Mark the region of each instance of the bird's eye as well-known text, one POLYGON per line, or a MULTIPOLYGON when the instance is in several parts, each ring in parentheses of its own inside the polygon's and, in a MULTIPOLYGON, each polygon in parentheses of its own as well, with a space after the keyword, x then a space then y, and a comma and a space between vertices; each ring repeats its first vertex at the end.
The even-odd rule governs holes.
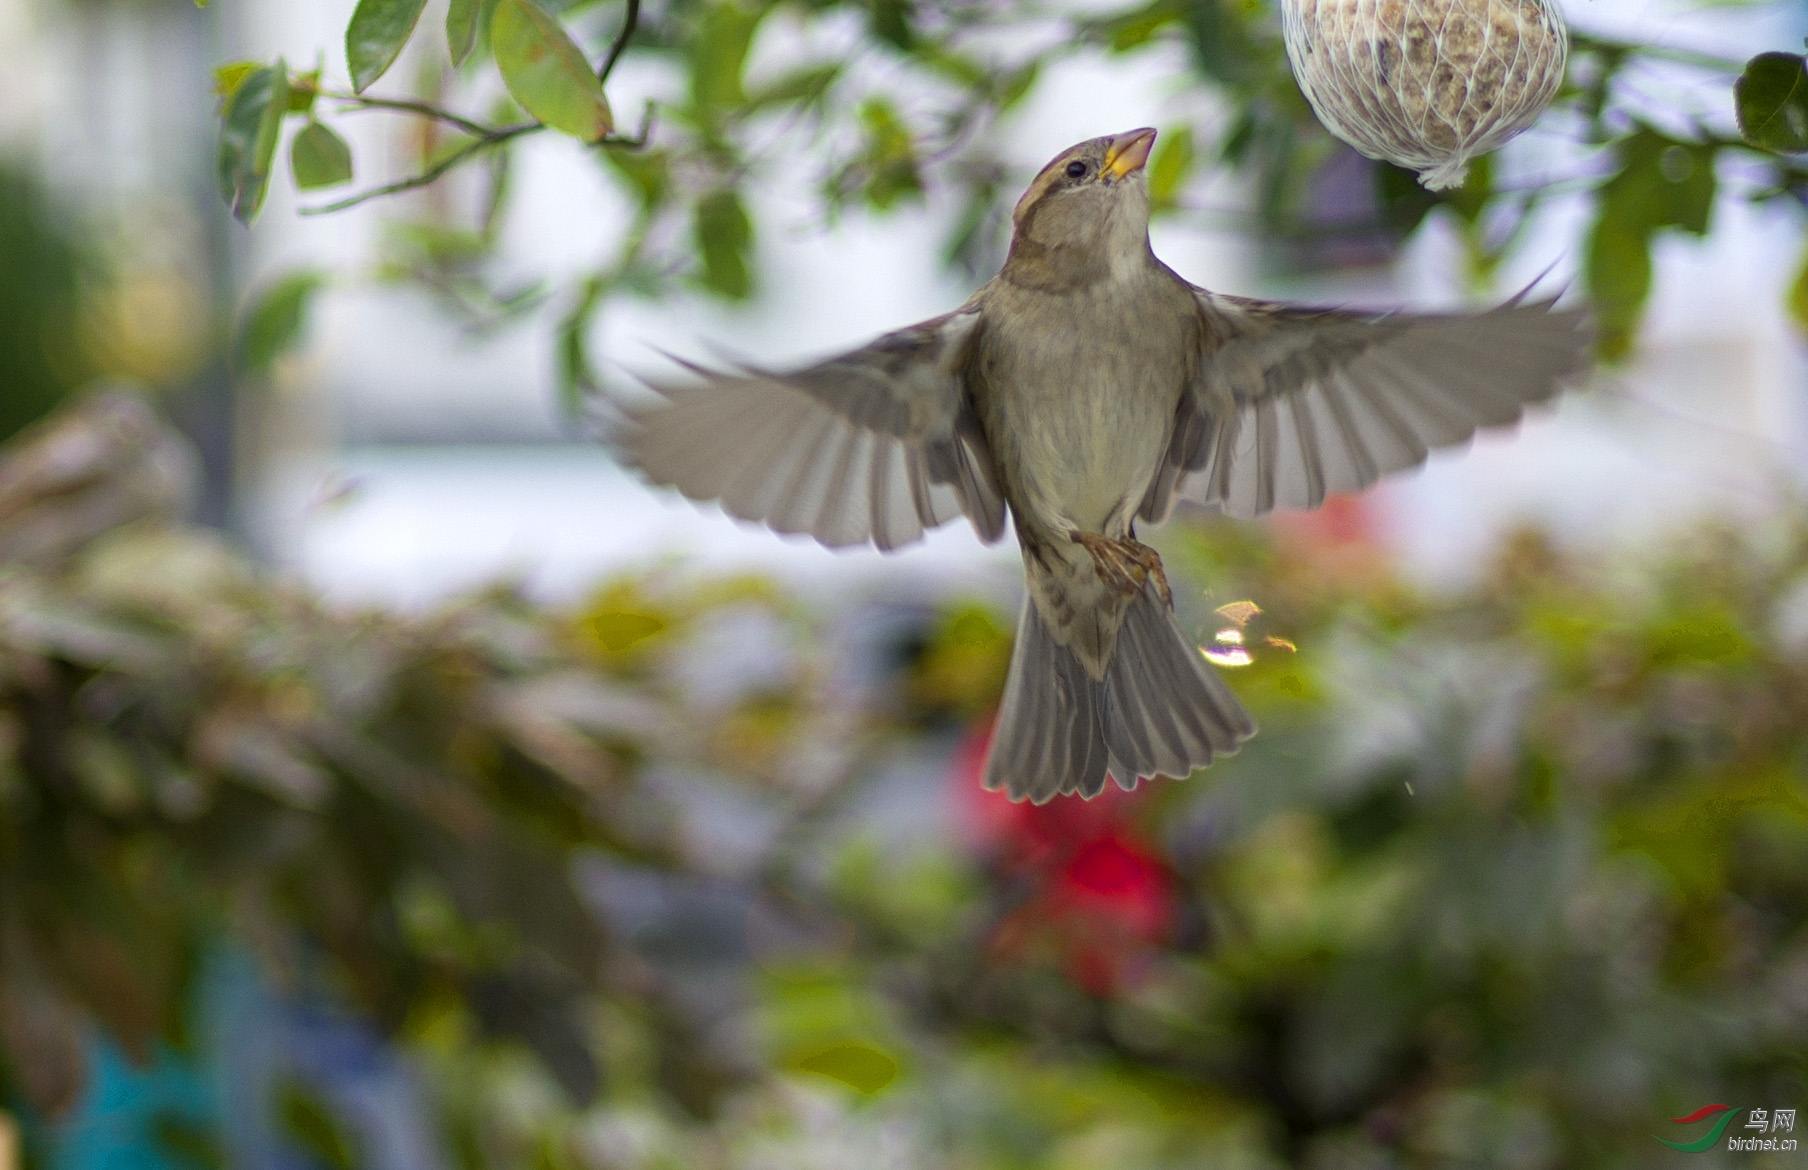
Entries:
POLYGON ((1065 169, 1066 173, 1069 177, 1077 179, 1085 176, 1088 172, 1089 168, 1088 164, 1083 161, 1077 160, 1069 163, 1065 169))

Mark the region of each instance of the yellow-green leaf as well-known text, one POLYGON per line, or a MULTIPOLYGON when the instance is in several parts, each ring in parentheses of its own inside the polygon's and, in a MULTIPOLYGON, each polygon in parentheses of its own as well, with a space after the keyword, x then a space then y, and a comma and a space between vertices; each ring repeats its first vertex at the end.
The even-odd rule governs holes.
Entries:
POLYGON ((334 186, 348 182, 353 178, 353 162, 349 144, 331 128, 319 122, 310 122, 296 134, 291 144, 290 160, 295 186, 304 191, 334 186))
POLYGON ((888 210, 903 199, 921 196, 923 189, 914 142, 908 127, 888 101, 875 96, 862 104, 860 115, 867 141, 862 163, 866 172, 864 191, 868 204, 878 210, 888 210))
POLYGON ((425 0, 360 0, 347 28, 345 47, 354 89, 361 92, 381 77, 393 63, 411 35, 425 4, 425 0))
POLYGON ((589 143, 599 140, 613 129, 612 115, 600 82, 587 60, 557 20, 532 0, 499 0, 491 23, 491 47, 510 94, 531 114, 545 124, 589 143))
POLYGON ((588 632, 605 651, 618 654, 626 651, 640 642, 658 635, 667 629, 668 621, 656 614, 615 610, 595 614, 587 620, 588 632))
POLYGON ((245 79, 261 67, 256 61, 239 61, 220 66, 214 70, 214 91, 222 97, 229 98, 234 94, 245 79))
POLYGON ((1789 290, 1787 304, 1791 317, 1798 329, 1808 334, 1808 253, 1805 252, 1801 267, 1789 290))
POLYGON ((833 1079, 849 1086, 864 1094, 876 1093, 894 1080, 898 1072, 898 1061, 887 1053, 867 1044, 851 1043, 837 1045, 806 1055, 794 1062, 797 1069, 833 1079))
POLYGON ((1159 211, 1175 207, 1180 191, 1192 167, 1195 155, 1191 126, 1181 125, 1165 132, 1149 166, 1148 178, 1151 206, 1159 211))

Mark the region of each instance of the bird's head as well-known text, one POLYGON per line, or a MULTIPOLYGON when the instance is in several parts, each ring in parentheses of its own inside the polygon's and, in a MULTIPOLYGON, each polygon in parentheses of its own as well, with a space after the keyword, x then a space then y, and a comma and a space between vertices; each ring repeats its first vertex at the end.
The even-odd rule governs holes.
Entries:
POLYGON ((1006 275, 1031 278, 1037 284, 1081 285, 1108 276, 1123 265, 1140 263, 1148 251, 1149 194, 1144 169, 1157 133, 1151 128, 1142 128, 1082 142, 1065 150, 1042 169, 1019 200, 1013 215, 1013 237, 1006 275))

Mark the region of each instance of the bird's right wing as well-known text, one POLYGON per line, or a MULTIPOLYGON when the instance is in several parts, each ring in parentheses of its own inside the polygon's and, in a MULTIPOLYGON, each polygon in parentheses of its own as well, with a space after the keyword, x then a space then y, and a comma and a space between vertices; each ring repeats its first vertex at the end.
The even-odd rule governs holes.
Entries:
POLYGON ((1516 300, 1483 313, 1381 314, 1309 308, 1214 294, 1195 287, 1206 345, 1194 383, 1183 398, 1168 456, 1143 502, 1142 515, 1153 522, 1164 518, 1178 497, 1247 518, 1278 508, 1315 508, 1329 494, 1357 490, 1394 471, 1419 464, 1431 449, 1465 441, 1479 428, 1516 422, 1527 405, 1550 398, 1564 381, 1587 369, 1591 336, 1584 313, 1516 300))
POLYGON ((750 369, 724 374, 685 363, 699 379, 681 384, 655 384, 663 400, 627 409, 627 424, 618 437, 625 459, 658 485, 671 486, 696 501, 716 501, 733 516, 766 524, 780 533, 808 534, 829 548, 871 543, 885 551, 919 540, 925 531, 965 513, 983 539, 995 542, 1003 533, 1004 509, 986 442, 968 404, 964 370, 981 318, 976 304, 884 336, 867 346, 789 374, 750 369))

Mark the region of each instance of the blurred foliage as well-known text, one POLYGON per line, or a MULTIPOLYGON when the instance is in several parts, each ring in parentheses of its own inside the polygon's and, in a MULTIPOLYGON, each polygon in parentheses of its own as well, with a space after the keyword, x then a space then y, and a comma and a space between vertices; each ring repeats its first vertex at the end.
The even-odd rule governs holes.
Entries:
MULTIPOLYGON (((1285 63, 1277 5, 1267 0, 1145 0, 1062 9, 1012 0, 981 5, 889 0, 672 0, 662 3, 532 0, 452 3, 415 97, 379 98, 369 90, 419 30, 420 0, 361 0, 346 36, 356 92, 253 62, 222 67, 221 169, 227 200, 247 223, 261 206, 283 121, 298 123, 295 180, 304 192, 351 175, 316 106, 332 105, 331 118, 374 110, 421 120, 415 172, 303 211, 317 214, 420 188, 468 164, 488 163, 491 177, 473 212, 469 197, 408 206, 403 215, 428 216, 448 250, 437 262, 480 284, 494 265, 492 224, 506 201, 510 151, 523 138, 551 127, 593 144, 599 166, 637 209, 619 223, 592 272, 555 294, 566 400, 594 387, 590 327, 615 295, 658 296, 689 282, 732 301, 756 294, 758 225, 746 194, 778 180, 811 175, 826 216, 857 208, 879 215, 942 191, 956 208, 947 257, 975 277, 988 276, 1002 256, 1005 202, 1027 178, 1003 162, 1000 124, 1060 62, 1078 56, 1186 58, 1203 113, 1169 126, 1151 168, 1157 214, 1202 215, 1263 238, 1286 265, 1332 265, 1383 260, 1440 208, 1464 241, 1474 281, 1485 284, 1539 210, 1555 200, 1581 201, 1585 287, 1599 309, 1603 357, 1627 355, 1649 296, 1652 246, 1666 233, 1706 234, 1716 193, 1799 209, 1808 199, 1808 87, 1801 55, 1772 51, 1743 65, 1675 45, 1614 40, 1576 31, 1567 79, 1525 168, 1477 167, 1463 189, 1433 195, 1400 170, 1359 158, 1315 122, 1285 63), (638 130, 622 133, 606 95, 618 59, 637 67, 636 87, 655 95, 638 130), (1249 180, 1232 209, 1188 202, 1208 173, 1229 170, 1249 180), (1679 103, 1705 85, 1729 98, 1719 122, 1679 103), (485 72, 494 65, 512 96, 487 116, 458 112, 496 93, 485 72), (474 213, 484 231, 446 230, 474 213)), ((481 325, 496 319, 468 294, 445 302, 481 325)), ((386 270, 439 288, 431 262, 386 270)))
MULTIPOLYGON (((980 604, 828 620, 759 580, 693 581, 670 569, 610 582, 571 612, 543 612, 503 589, 415 618, 334 611, 250 566, 211 534, 181 525, 182 447, 134 400, 102 397, 18 440, 0 470, 0 1098, 53 1117, 83 1092, 86 1029, 96 1024, 135 1057, 196 1044, 188 991, 203 950, 224 936, 255 952, 277 988, 345 1003, 413 1053, 458 1166, 661 1167, 1658 1167, 1678 1158, 1652 1137, 1705 1101, 1797 1108, 1808 1084, 1808 527, 1702 531, 1636 564, 1595 564, 1525 532, 1467 593, 1422 596, 1351 542, 1225 523, 1177 526, 1166 549, 1173 574, 1203 644, 1235 627, 1252 661, 1231 676, 1264 733, 1207 773, 1093 801, 1017 807, 977 787, 988 717, 1009 652, 1008 617, 980 604)), ((273 1107, 286 1131, 319 1165, 362 1165, 360 1137, 309 1085, 282 1083, 273 1107)))
POLYGON ((72 227, 60 218, 35 180, 9 163, 0 164, 0 368, 7 372, 6 392, 0 396, 0 438, 5 438, 49 411, 66 393, 95 372, 80 335, 85 258, 72 227))

